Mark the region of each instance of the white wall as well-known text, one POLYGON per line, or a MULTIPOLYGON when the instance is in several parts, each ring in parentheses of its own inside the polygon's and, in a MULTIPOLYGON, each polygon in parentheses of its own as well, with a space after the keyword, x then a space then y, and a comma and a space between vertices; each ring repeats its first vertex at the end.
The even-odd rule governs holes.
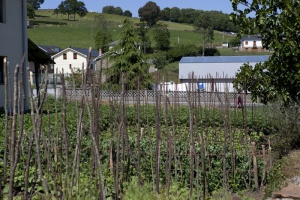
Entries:
POLYGON ((62 73, 62 69, 65 74, 67 73, 69 74, 71 73, 70 64, 74 71, 77 68, 81 70, 82 69, 82 65, 84 65, 84 68, 86 68, 87 60, 87 58, 81 54, 77 52, 77 59, 73 59, 73 53, 76 53, 76 52, 69 49, 69 50, 64 51, 58 55, 54 57, 54 62, 56 63, 54 66, 54 73, 56 73, 56 69, 58 69, 58 73, 62 73), (65 53, 67 54, 67 58, 65 61, 63 58, 63 53, 65 53))
MULTIPOLYGON (((194 72, 194 79, 201 79, 206 78, 210 75, 215 78, 230 78, 235 77, 236 74, 240 68, 244 63, 179 63, 179 79, 191 79, 192 72, 194 72)), ((248 63, 251 65, 255 65, 256 63, 252 62, 254 63, 248 63)))
MULTIPOLYGON (((9 62, 10 70, 11 77, 13 76, 15 67, 18 63, 19 67, 21 65, 23 54, 27 55, 27 30, 22 28, 26 27, 26 22, 22 15, 22 4, 23 0, 5 0, 5 12, 4 23, 0 23, 0 56, 5 56, 9 62)), ((3 95, 0 99, 0 106, 4 106, 4 95, 5 89, 4 84, 0 84, 0 93, 3 95)), ((22 69, 26 70, 27 66, 27 60, 25 60, 24 68, 22 69)), ((11 79, 11 87, 13 91, 13 78, 11 79)), ((25 13, 26 11, 26 3, 25 5, 25 13)), ((27 92, 27 89, 24 90, 27 92)), ((26 107, 27 103, 25 102, 26 107)), ((24 82, 27 83, 27 81, 24 82)), ((12 95, 12 90, 11 93, 12 95)))
MULTIPOLYGON (((254 43, 254 41, 247 41, 248 43, 246 46, 246 41, 243 41, 243 45, 241 45, 245 48, 252 48, 254 43)), ((262 45, 262 41, 256 41, 256 47, 258 48, 262 48, 263 46, 262 45)))

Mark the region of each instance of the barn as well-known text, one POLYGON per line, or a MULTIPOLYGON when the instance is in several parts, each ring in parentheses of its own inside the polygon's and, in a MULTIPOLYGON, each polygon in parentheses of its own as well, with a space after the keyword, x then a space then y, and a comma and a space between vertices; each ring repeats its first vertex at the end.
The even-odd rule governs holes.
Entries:
POLYGON ((211 91, 226 92, 224 91, 234 92, 233 84, 232 83, 235 78, 236 74, 240 68, 244 63, 248 63, 253 66, 257 63, 261 62, 265 62, 269 57, 268 55, 263 55, 259 56, 215 56, 193 57, 184 57, 180 60, 179 65, 179 79, 181 83, 190 83, 193 79, 193 83, 198 83, 199 88, 198 89, 207 91, 211 91))

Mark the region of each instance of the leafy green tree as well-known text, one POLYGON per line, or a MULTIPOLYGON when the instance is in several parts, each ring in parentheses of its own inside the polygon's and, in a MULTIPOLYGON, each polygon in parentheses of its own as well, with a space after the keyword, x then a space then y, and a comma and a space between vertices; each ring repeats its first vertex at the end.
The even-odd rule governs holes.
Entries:
POLYGON ((241 42, 240 40, 242 39, 238 36, 233 38, 229 41, 229 45, 232 46, 238 46, 242 43, 241 42))
POLYGON ((163 10, 161 10, 160 14, 159 19, 165 21, 170 21, 170 10, 172 10, 168 7, 164 8, 163 10))
POLYGON ((180 12, 179 22, 181 23, 185 23, 192 24, 194 21, 196 14, 195 9, 187 8, 189 9, 181 9, 180 12))
POLYGON ((123 11, 121 7, 116 7, 114 11, 114 14, 117 15, 123 15, 123 11))
POLYGON ((148 53, 151 49, 151 40, 149 38, 148 34, 149 28, 147 28, 145 23, 143 22, 141 22, 138 27, 137 31, 141 45, 140 43, 141 50, 145 53, 148 53))
POLYGON ((254 0, 250 2, 242 0, 232 0, 232 5, 235 12, 231 14, 231 18, 240 26, 240 35, 251 34, 257 30, 261 35, 263 45, 268 50, 274 51, 266 62, 258 64, 253 67, 248 65, 244 65, 237 76, 235 84, 241 89, 250 91, 254 99, 258 98, 262 99, 265 103, 281 98, 287 103, 291 101, 300 102, 300 92, 299 88, 300 78, 300 31, 299 27, 300 11, 300 0, 286 1, 264 1, 254 0), (249 13, 256 13, 255 18, 249 18, 249 13))
POLYGON ((27 0, 27 3, 29 3, 35 11, 36 10, 41 7, 39 6, 44 3, 44 0, 27 0))
POLYGON ((164 69, 164 68, 168 63, 169 65, 169 61, 168 59, 165 51, 157 51, 153 56, 153 63, 155 68, 159 70, 164 69))
POLYGON ((170 14, 170 20, 173 22, 178 22, 180 17, 180 9, 177 7, 173 7, 172 9, 171 7, 170 14))
POLYGON ((145 21, 147 22, 149 27, 151 27, 156 24, 159 18, 160 10, 160 8, 155 2, 149 1, 143 7, 139 8, 138 13, 139 13, 140 21, 145 21))
POLYGON ((153 35, 157 51, 158 50, 168 50, 170 47, 170 33, 168 29, 166 24, 162 23, 157 23, 153 28, 153 35))
POLYGON ((112 90, 120 87, 123 72, 125 76, 125 83, 128 88, 132 89, 136 89, 137 83, 137 77, 140 77, 141 84, 141 88, 148 88, 150 84, 149 67, 147 63, 143 53, 139 48, 139 43, 138 36, 136 31, 131 21, 125 18, 123 25, 123 29, 120 35, 120 39, 118 44, 111 50, 110 55, 110 60, 113 62, 112 67, 109 68, 108 71, 109 76, 107 81, 111 86, 112 90))
POLYGON ((114 6, 104 6, 102 9, 102 13, 110 14, 114 14, 114 10, 115 10, 114 6))
POLYGON ((35 12, 31 4, 27 3, 27 17, 30 19, 34 19, 35 17, 35 12))
POLYGON ((202 53, 203 57, 205 53, 205 47, 206 43, 213 40, 214 33, 213 31, 212 24, 212 20, 210 16, 206 12, 203 12, 199 13, 197 18, 195 19, 194 23, 194 27, 196 30, 197 31, 201 33, 202 37, 202 45, 203 49, 202 53))
POLYGON ((130 17, 132 17, 132 13, 128 10, 125 10, 123 14, 123 16, 130 17))
POLYGON ((74 16, 74 22, 75 20, 76 13, 77 14, 81 17, 85 16, 88 12, 85 6, 84 2, 75 0, 66 0, 61 2, 55 12, 57 12, 63 14, 67 14, 68 16, 68 21, 71 14, 75 15, 74 16))
POLYGON ((107 52, 109 49, 108 43, 112 42, 112 36, 110 32, 108 30, 109 23, 105 18, 103 15, 97 15, 95 18, 95 19, 97 22, 97 29, 99 29, 96 34, 94 40, 95 38, 95 45, 96 49, 102 49, 103 52, 107 52))

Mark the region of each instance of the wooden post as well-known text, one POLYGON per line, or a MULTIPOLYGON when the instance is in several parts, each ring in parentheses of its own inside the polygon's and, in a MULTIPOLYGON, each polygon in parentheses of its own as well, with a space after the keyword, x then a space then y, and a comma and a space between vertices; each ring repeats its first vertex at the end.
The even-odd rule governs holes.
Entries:
POLYGON ((263 186, 264 178, 265 180, 266 170, 266 158, 265 149, 265 145, 262 145, 263 160, 264 161, 263 164, 263 174, 261 184, 261 186, 263 186))
POLYGON ((256 151, 255 142, 250 143, 252 144, 252 149, 253 161, 253 165, 254 179, 256 191, 259 191, 258 175, 258 169, 257 164, 256 151))

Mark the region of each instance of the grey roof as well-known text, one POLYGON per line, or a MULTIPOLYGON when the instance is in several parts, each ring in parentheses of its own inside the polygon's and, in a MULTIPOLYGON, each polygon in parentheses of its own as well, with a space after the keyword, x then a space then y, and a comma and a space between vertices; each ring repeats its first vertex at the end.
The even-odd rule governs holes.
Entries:
MULTIPOLYGON (((71 48, 78 52, 79 52, 85 55, 88 55, 89 51, 89 49, 85 49, 81 48, 69 47, 71 48)), ((91 57, 95 57, 99 56, 99 51, 95 50, 91 50, 91 57)))
POLYGON ((100 60, 100 59, 105 57, 105 56, 109 54, 108 52, 104 53, 102 55, 98 55, 97 57, 93 59, 94 62, 100 60))
POLYGON ((38 46, 46 52, 50 54, 55 54, 60 52, 61 50, 61 48, 57 46, 50 46, 44 45, 40 45, 38 46))
POLYGON ((242 36, 241 39, 243 41, 257 41, 262 40, 261 37, 261 35, 250 35, 246 36, 242 36))
POLYGON ((264 55, 262 56, 213 56, 195 57, 183 57, 180 61, 180 63, 238 63, 257 62, 264 62, 269 59, 269 55, 264 55))

